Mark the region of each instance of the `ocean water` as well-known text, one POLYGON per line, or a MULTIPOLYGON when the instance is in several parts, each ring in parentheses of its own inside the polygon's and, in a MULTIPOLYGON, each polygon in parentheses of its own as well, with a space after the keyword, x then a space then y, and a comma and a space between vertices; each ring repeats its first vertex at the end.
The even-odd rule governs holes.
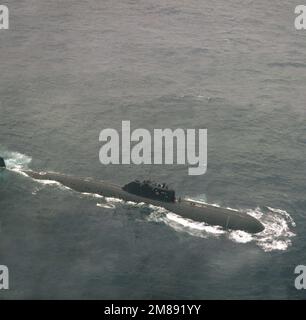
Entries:
POLYGON ((298 2, 268 0, 247 1, 229 0, 109 1, 11 0, 8 5, 10 12, 10 30, 0 30, 0 153, 7 161, 9 170, 0 173, 0 264, 8 265, 10 272, 10 291, 0 291, 0 299, 215 299, 306 299, 305 290, 297 291, 294 286, 294 267, 306 263, 306 187, 305 183, 306 161, 306 32, 294 30, 294 9, 298 2), (229 231, 188 220, 159 208, 74 192, 56 183, 40 183, 20 174, 23 168, 54 171, 112 181, 121 185, 133 179, 150 177, 160 181, 167 181, 182 196, 244 211, 260 219, 267 229, 258 235, 229 231), (120 129, 122 120, 130 120, 133 128, 208 128, 208 171, 203 176, 188 176, 187 166, 101 165, 97 156, 101 145, 98 139, 100 131, 108 127, 120 129))

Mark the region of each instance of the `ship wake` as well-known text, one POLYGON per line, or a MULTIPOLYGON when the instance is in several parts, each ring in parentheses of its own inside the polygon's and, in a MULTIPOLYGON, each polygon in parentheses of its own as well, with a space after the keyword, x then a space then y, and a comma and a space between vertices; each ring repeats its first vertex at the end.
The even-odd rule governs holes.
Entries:
MULTIPOLYGON (((296 235, 293 230, 295 227, 295 223, 289 213, 283 210, 270 207, 245 210, 245 214, 248 214, 259 220, 265 227, 264 231, 257 234, 250 234, 246 232, 237 230, 225 230, 221 227, 208 225, 202 222, 196 222, 182 217, 163 208, 141 203, 126 202, 128 205, 140 209, 146 208, 150 210, 150 214, 145 216, 148 221, 159 223, 164 223, 177 232, 183 232, 196 237, 207 238, 226 238, 234 242, 242 244, 250 243, 254 243, 259 247, 266 252, 277 250, 287 250, 292 244, 292 238, 296 235)), ((28 166, 32 159, 31 157, 17 152, 10 152, 2 150, 0 145, 1 154, 6 160, 6 165, 8 170, 13 171, 19 174, 26 175, 22 170, 28 170, 28 166)), ((123 200, 101 196, 96 194, 89 194, 83 193, 83 196, 93 197, 98 202, 96 206, 108 209, 114 209, 119 205, 126 203, 123 200)), ((70 189, 55 181, 46 180, 35 180, 42 185, 53 185, 65 189, 70 189)), ((203 202, 203 204, 209 204, 198 197, 190 200, 203 202)), ((35 195, 41 188, 36 188, 32 193, 35 195)), ((217 203, 211 205, 219 206, 217 203)))

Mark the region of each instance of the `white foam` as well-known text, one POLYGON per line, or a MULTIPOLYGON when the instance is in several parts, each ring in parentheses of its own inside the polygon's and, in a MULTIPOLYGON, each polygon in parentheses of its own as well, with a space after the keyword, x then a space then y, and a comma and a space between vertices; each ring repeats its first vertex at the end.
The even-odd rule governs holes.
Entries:
POLYGON ((109 202, 110 203, 123 203, 125 202, 121 199, 113 197, 105 197, 105 200, 109 202))
POLYGON ((99 207, 100 207, 108 209, 114 209, 117 207, 115 205, 109 204, 97 203, 96 206, 99 207))
POLYGON ((23 154, 16 152, 11 152, 3 151, 5 152, 1 152, 1 155, 5 160, 6 165, 7 169, 12 170, 21 171, 19 170, 25 169, 29 166, 28 165, 32 160, 32 158, 24 154, 23 154))
POLYGON ((4 158, 7 170, 13 171, 18 174, 20 174, 24 176, 28 176, 22 171, 28 169, 28 164, 32 161, 31 157, 24 154, 22 154, 18 152, 4 151, 0 149, 0 153, 3 158, 4 158))
POLYGON ((156 207, 152 205, 148 205, 154 211, 147 217, 148 221, 158 222, 162 222, 179 232, 185 232, 192 235, 199 237, 206 238, 212 236, 217 237, 227 232, 218 226, 211 226, 207 224, 201 222, 197 222, 189 219, 184 218, 161 207, 156 207))
POLYGON ((257 208, 254 210, 248 210, 248 214, 260 220, 260 221, 265 227, 264 231, 258 234, 253 235, 253 239, 257 245, 265 251, 281 250, 285 250, 293 244, 291 240, 296 234, 291 230, 296 226, 294 221, 288 212, 285 211, 285 210, 268 207, 269 212, 265 213, 261 212, 259 208, 257 208))
POLYGON ((237 230, 229 232, 229 239, 235 242, 240 243, 247 243, 252 241, 252 235, 246 232, 240 230, 237 230))
POLYGON ((89 193, 83 192, 82 194, 86 196, 92 197, 95 198, 105 198, 103 196, 99 194, 89 193))

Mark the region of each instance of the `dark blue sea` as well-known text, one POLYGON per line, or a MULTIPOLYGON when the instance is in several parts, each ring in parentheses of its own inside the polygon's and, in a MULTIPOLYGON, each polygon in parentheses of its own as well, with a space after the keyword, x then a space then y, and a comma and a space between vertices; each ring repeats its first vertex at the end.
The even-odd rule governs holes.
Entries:
POLYGON ((306 291, 294 287, 295 267, 306 262, 306 31, 295 31, 294 25, 296 1, 188 0, 151 1, 69 0, 9 0, 10 30, 0 30, 0 155, 6 159, 9 170, 0 173, 0 265, 8 266, 10 273, 10 290, 0 290, 0 299, 306 299, 306 291), (238 231, 229 231, 185 219, 163 209, 141 204, 125 203, 114 198, 100 198, 95 195, 77 193, 53 182, 38 182, 20 173, 25 168, 41 171, 53 171, 79 176, 108 180, 118 184, 148 177, 171 185, 179 195, 221 206, 238 209, 256 217, 265 225, 265 231, 256 235, 238 231), (102 165, 99 161, 99 132, 106 128, 121 129, 121 120, 130 120, 133 128, 203 128, 208 130, 208 166, 206 175, 189 176, 186 165, 102 165))

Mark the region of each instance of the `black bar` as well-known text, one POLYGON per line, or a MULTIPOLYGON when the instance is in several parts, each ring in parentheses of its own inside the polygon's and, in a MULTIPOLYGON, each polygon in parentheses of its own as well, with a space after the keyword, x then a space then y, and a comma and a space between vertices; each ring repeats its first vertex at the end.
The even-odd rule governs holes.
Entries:
POLYGON ((10 316, 20 312, 24 314, 28 313, 32 315, 37 314, 42 314, 55 317, 65 314, 70 316, 72 315, 83 316, 87 318, 89 314, 96 313, 99 319, 126 318, 130 319, 151 318, 153 319, 157 317, 183 319, 210 317, 217 317, 222 315, 237 317, 235 316, 249 315, 262 317, 267 312, 273 312, 273 315, 285 313, 287 311, 302 312, 306 310, 306 300, 219 300, 180 300, 176 301, 172 300, 159 300, 147 301, 135 300, 131 301, 127 300, 122 300, 118 301, 112 300, 84 300, 80 301, 74 300, 66 300, 62 301, 52 300, 26 300, 22 301, 2 300, 0 304, 1 311, 5 309, 9 312, 10 316))

